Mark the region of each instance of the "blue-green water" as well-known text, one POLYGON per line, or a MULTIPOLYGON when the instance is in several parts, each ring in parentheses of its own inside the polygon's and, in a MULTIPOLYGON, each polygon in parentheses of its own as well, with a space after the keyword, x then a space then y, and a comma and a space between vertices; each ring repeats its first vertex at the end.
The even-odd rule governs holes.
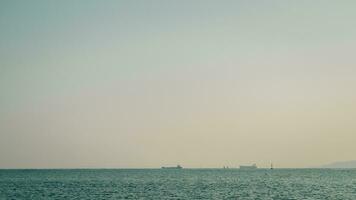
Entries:
POLYGON ((284 169, 243 171, 236 169, 225 170, 221 169, 194 169, 172 170, 150 169, 115 169, 91 170, 0 170, 0 199, 264 199, 323 199, 337 200, 356 199, 356 170, 299 169, 284 169))

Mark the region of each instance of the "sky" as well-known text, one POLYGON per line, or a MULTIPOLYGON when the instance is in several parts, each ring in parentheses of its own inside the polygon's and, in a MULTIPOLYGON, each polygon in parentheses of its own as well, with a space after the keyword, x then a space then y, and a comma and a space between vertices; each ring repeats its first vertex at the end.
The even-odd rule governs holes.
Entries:
POLYGON ((355 160, 356 144, 356 56, 356 2, 351 0, 329 1, 294 1, 274 0, 270 1, 232 0, 217 1, 203 0, 155 0, 149 1, 113 0, 97 1, 85 0, 41 1, 1 0, 0 5, 0 168, 154 168, 180 164, 184 167, 198 168, 203 167, 212 168, 256 163, 259 167, 268 167, 272 161, 275 167, 297 168, 317 166, 336 161, 355 160))

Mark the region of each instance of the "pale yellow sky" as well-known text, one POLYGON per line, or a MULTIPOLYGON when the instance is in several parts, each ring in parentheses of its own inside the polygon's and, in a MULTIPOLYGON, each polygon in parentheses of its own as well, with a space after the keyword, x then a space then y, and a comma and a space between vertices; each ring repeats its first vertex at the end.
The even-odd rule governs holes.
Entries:
POLYGON ((217 167, 256 163, 261 167, 268 167, 272 161, 276 167, 312 167, 339 160, 355 160, 356 122, 356 60, 353 54, 356 50, 356 15, 354 11, 356 4, 352 1, 272 1, 265 3, 250 1, 162 1, 143 2, 121 1, 58 1, 0 2, 0 123, 0 168, 79 168, 83 167, 142 168, 181 164, 185 167, 217 167))

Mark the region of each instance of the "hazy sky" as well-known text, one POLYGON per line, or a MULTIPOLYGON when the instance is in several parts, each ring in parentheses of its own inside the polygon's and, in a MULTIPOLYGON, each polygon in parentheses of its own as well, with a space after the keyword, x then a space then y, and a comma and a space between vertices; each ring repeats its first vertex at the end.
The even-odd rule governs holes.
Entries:
POLYGON ((186 167, 218 167, 257 163, 260 167, 268 166, 271 161, 278 167, 309 167, 340 160, 354 160, 356 150, 356 1, 284 1, 236 1, 181 0, 123 1, 65 1, 7 1, 0 1, 0 168, 155 167, 180 164, 186 167))

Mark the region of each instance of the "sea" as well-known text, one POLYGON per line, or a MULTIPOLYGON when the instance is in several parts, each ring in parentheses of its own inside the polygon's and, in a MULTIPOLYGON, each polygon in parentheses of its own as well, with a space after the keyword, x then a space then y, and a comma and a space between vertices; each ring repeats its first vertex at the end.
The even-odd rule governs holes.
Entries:
POLYGON ((51 169, 47 170, 43 169, 5 170, 0 170, 0 199, 154 199, 224 199, 293 200, 301 199, 340 200, 356 200, 356 170, 334 169, 276 169, 272 170, 266 169, 249 170, 229 169, 51 169))

